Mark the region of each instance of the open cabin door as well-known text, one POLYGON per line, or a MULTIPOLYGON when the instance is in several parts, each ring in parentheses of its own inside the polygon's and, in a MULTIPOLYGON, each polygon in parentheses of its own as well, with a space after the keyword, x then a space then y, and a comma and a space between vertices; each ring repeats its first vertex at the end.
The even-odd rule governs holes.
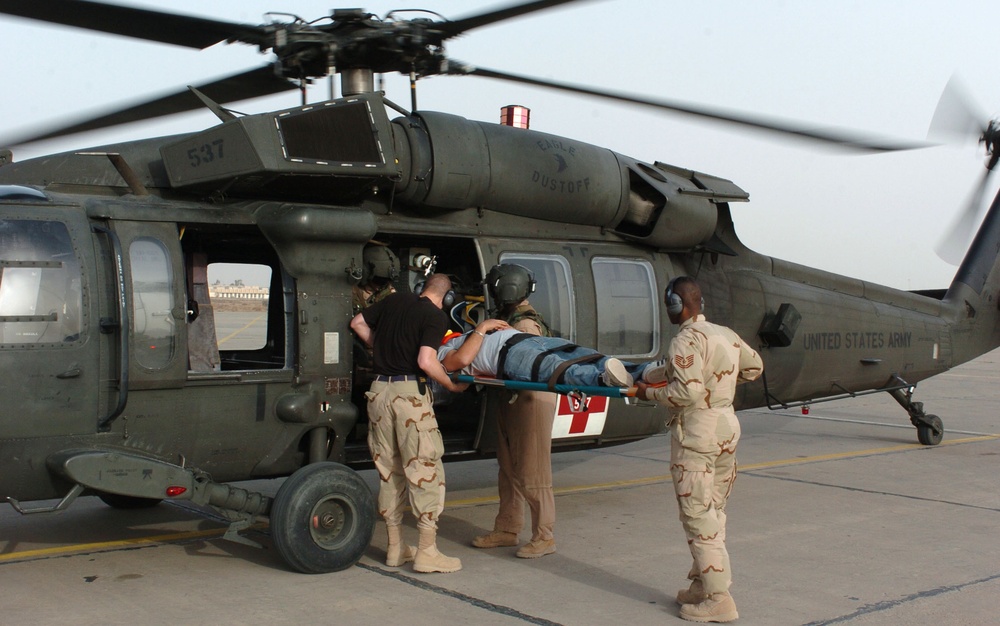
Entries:
POLYGON ((129 320, 128 362, 129 366, 128 387, 132 390, 181 387, 184 383, 187 371, 186 338, 186 305, 184 287, 184 270, 181 260, 178 231, 176 223, 114 221, 113 228, 120 242, 125 270, 125 297, 129 320))
MULTIPOLYGON (((411 291, 420 287, 430 270, 451 276, 455 299, 445 310, 449 317, 451 329, 457 331, 470 330, 487 315, 482 281, 484 275, 477 241, 468 237, 447 237, 388 232, 379 232, 373 237, 374 245, 387 247, 399 260, 399 273, 392 282, 395 291, 411 291)), ((446 455, 451 456, 470 454, 478 451, 476 444, 484 425, 483 405, 486 394, 469 392, 455 395, 439 390, 435 397, 435 411, 445 444, 446 455)), ((348 445, 348 461, 364 461, 368 456, 366 406, 363 393, 370 387, 372 373, 370 359, 363 347, 356 344, 353 358, 354 384, 354 400, 359 412, 359 423, 348 445)))

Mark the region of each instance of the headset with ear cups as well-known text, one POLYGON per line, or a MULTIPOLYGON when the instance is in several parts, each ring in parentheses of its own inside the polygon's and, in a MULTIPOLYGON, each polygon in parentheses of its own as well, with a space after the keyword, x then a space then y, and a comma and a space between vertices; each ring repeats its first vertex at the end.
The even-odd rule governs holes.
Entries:
MULTIPOLYGON (((456 292, 452 288, 442 297, 442 309, 449 309, 455 302, 457 298, 456 292)), ((415 286, 413 290, 415 295, 421 295, 427 281, 420 281, 415 286)))
POLYGON ((667 311, 670 316, 675 316, 681 313, 683 309, 683 302, 680 296, 673 291, 674 286, 677 279, 676 277, 668 283, 666 294, 666 303, 667 311))
MULTIPOLYGON (((679 315, 682 312, 684 305, 682 298, 678 294, 674 292, 674 287, 677 281, 682 279, 685 281, 692 280, 685 276, 677 276, 671 280, 668 284, 665 297, 668 315, 673 316, 679 315)), ((701 308, 704 309, 705 305, 704 297, 701 300, 701 308)))

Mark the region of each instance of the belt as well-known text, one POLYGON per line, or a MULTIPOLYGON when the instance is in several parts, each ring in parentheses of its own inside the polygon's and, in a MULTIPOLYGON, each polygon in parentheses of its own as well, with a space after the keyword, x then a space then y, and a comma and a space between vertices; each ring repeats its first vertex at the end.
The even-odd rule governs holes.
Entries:
POLYGON ((520 342, 537 336, 529 333, 520 333, 512 336, 504 343, 498 355, 496 376, 499 378, 506 378, 504 367, 508 352, 510 348, 520 342))
POLYGON ((376 375, 373 380, 380 382, 387 382, 391 383, 400 382, 426 382, 426 377, 415 375, 376 375))

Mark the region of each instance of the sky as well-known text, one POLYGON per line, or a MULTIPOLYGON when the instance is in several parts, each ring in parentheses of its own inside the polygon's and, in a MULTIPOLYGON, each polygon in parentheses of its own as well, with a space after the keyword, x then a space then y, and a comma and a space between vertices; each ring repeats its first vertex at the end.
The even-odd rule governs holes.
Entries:
MULTIPOLYGON (((983 0, 905 3, 894 0, 841 1, 717 0, 588 0, 471 31, 447 44, 449 57, 490 69, 793 120, 807 126, 843 128, 901 140, 923 141, 944 86, 956 75, 985 116, 996 116, 1000 100, 1000 81, 995 80, 1000 43, 990 30, 993 3, 983 0)), ((859 155, 629 105, 473 77, 432 77, 418 83, 418 108, 448 112, 475 120, 498 121, 500 107, 515 103, 531 107, 533 129, 605 147, 647 162, 660 161, 733 180, 750 194, 750 202, 731 205, 737 232, 748 246, 763 254, 902 289, 946 288, 956 270, 933 251, 981 175, 985 155, 973 139, 907 152, 859 155)), ((259 66, 271 59, 249 45, 220 45, 201 51, 0 16, 0 37, 6 52, 0 71, 0 142, 44 125, 259 66)), ((151 2, 118 0, 124 4, 252 24, 264 23, 266 11, 286 11, 310 20, 329 13, 332 0, 236 0, 151 2)), ((197 112, 15 148, 15 160, 112 142, 200 130, 217 122, 211 113, 197 112)), ((369 0, 363 8, 382 17, 390 10, 418 6, 456 20, 511 4, 514 0, 422 0, 418 3, 369 0)), ((297 93, 229 105, 248 114, 298 106, 297 93)), ((405 79, 386 77, 387 97, 408 107, 410 94, 405 79)), ((311 102, 329 97, 325 80, 309 88, 311 102)), ((991 200, 1000 177, 985 196, 991 200)))

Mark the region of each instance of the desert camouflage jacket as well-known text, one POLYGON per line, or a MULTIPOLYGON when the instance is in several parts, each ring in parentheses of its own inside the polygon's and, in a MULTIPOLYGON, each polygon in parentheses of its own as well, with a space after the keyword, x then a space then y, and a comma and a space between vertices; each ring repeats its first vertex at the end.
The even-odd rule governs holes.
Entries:
POLYGON ((666 387, 650 388, 651 397, 668 408, 673 419, 682 423, 699 412, 715 413, 719 410, 731 412, 737 384, 754 380, 764 371, 761 357, 731 329, 708 322, 704 316, 700 314, 681 323, 678 333, 672 340, 667 353, 669 361, 666 387))

